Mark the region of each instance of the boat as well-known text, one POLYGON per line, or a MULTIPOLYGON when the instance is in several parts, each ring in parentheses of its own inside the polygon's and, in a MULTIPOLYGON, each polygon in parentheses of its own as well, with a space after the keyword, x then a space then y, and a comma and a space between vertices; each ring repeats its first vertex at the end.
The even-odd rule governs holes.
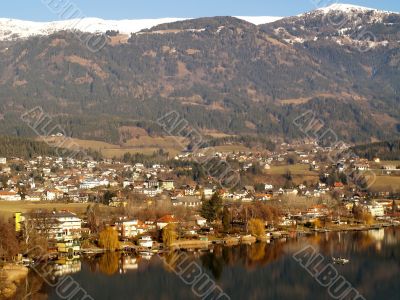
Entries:
POLYGON ((338 264, 344 265, 349 263, 350 261, 349 259, 343 258, 339 257, 341 258, 336 258, 332 257, 332 259, 333 263, 338 264))
POLYGON ((139 246, 146 248, 152 248, 153 244, 153 241, 151 237, 149 236, 143 236, 142 238, 138 240, 139 246))

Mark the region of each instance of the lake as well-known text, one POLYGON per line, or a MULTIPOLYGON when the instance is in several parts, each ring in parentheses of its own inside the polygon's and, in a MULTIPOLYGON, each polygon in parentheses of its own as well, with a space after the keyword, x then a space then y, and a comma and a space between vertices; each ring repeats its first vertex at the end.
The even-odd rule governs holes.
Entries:
POLYGON ((326 233, 292 239, 230 247, 215 246, 211 251, 204 252, 171 254, 160 257, 147 255, 138 256, 110 253, 67 261, 59 261, 58 265, 53 266, 48 278, 53 279, 51 287, 33 272, 17 296, 21 300, 28 292, 30 299, 94 299, 98 300, 137 299, 171 300, 176 299, 200 299, 193 292, 200 294, 212 291, 206 299, 227 299, 332 299, 330 295, 349 295, 343 299, 356 299, 355 292, 359 292, 358 299, 400 299, 400 230, 393 228, 365 232, 326 233), (344 265, 332 264, 332 257, 341 257, 350 259, 350 263, 344 265), (206 278, 207 274, 210 278, 201 290, 201 284, 190 282, 198 278, 206 278), (176 273, 187 268, 183 278, 176 273), (306 269, 307 262, 312 266, 306 269), (79 292, 72 296, 74 290, 79 292), (325 272, 317 276, 321 270, 325 272), (83 291, 87 293, 85 298, 83 291))

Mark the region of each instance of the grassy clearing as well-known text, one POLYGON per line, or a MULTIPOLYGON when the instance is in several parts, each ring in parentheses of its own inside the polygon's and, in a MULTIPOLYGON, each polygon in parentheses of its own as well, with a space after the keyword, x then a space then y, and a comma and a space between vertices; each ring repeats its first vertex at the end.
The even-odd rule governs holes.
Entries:
MULTIPOLYGON (((241 152, 239 151, 246 152, 251 151, 251 149, 246 147, 242 145, 223 145, 219 146, 211 147, 212 150, 215 152, 241 152)), ((209 150, 210 148, 208 148, 206 149, 209 150)))
POLYGON ((184 138, 180 137, 167 136, 165 137, 138 136, 138 137, 127 141, 126 143, 120 145, 92 140, 71 139, 66 143, 62 143, 63 138, 57 137, 49 137, 43 138, 44 141, 53 146, 62 145, 69 147, 76 145, 85 149, 90 149, 98 151, 106 158, 121 157, 127 152, 133 154, 138 153, 148 155, 152 154, 160 149, 162 149, 167 152, 172 156, 175 156, 183 151, 187 144, 184 138))
POLYGON ((266 171, 267 174, 274 175, 282 175, 286 174, 288 170, 290 171, 292 175, 311 176, 319 176, 318 172, 314 171, 310 171, 308 165, 300 164, 297 164, 293 165, 272 166, 271 169, 266 171))
POLYGON ((400 166, 400 160, 395 160, 397 161, 382 161, 378 163, 378 164, 382 166, 389 165, 400 166))
POLYGON ((7 219, 13 216, 15 212, 20 212, 24 213, 35 209, 39 209, 54 210, 52 209, 61 210, 67 210, 71 212, 75 213, 79 215, 83 215, 86 211, 86 209, 89 204, 85 203, 69 203, 71 204, 63 203, 53 203, 43 202, 35 203, 22 201, 12 202, 4 201, 0 201, 0 218, 4 218, 7 219))
POLYGON ((378 176, 374 179, 370 179, 375 181, 372 184, 371 189, 377 191, 400 191, 400 176, 389 176, 381 175, 383 176, 378 176))

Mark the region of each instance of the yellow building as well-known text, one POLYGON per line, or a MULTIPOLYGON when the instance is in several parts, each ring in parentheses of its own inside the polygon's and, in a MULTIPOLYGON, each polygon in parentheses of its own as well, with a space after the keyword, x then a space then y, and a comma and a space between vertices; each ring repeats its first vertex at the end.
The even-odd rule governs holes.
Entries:
POLYGON ((16 212, 14 216, 15 222, 15 230, 18 232, 22 231, 21 230, 22 213, 20 212, 16 212))

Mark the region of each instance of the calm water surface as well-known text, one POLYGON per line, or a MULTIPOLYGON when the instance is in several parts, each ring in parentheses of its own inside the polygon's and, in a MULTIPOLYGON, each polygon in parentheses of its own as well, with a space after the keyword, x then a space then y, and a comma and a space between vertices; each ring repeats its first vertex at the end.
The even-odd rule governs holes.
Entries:
MULTIPOLYGON (((326 288, 320 286, 314 278, 293 259, 293 254, 310 244, 330 262, 332 256, 349 258, 352 262, 343 266, 336 266, 338 273, 343 276, 367 299, 400 299, 400 229, 389 229, 366 232, 336 233, 321 234, 284 241, 276 241, 266 244, 245 245, 233 247, 215 247, 212 252, 192 254, 192 259, 202 267, 232 299, 331 299, 326 288)), ((100 256, 86 257, 75 261, 68 267, 58 270, 58 275, 62 272, 74 272, 69 275, 96 300, 138 299, 170 300, 181 299, 198 299, 181 279, 167 268, 158 256, 148 257, 122 256, 114 252, 100 256)), ((31 291, 31 299, 61 299, 54 288, 50 288, 36 276, 32 275, 26 289, 31 291)))

